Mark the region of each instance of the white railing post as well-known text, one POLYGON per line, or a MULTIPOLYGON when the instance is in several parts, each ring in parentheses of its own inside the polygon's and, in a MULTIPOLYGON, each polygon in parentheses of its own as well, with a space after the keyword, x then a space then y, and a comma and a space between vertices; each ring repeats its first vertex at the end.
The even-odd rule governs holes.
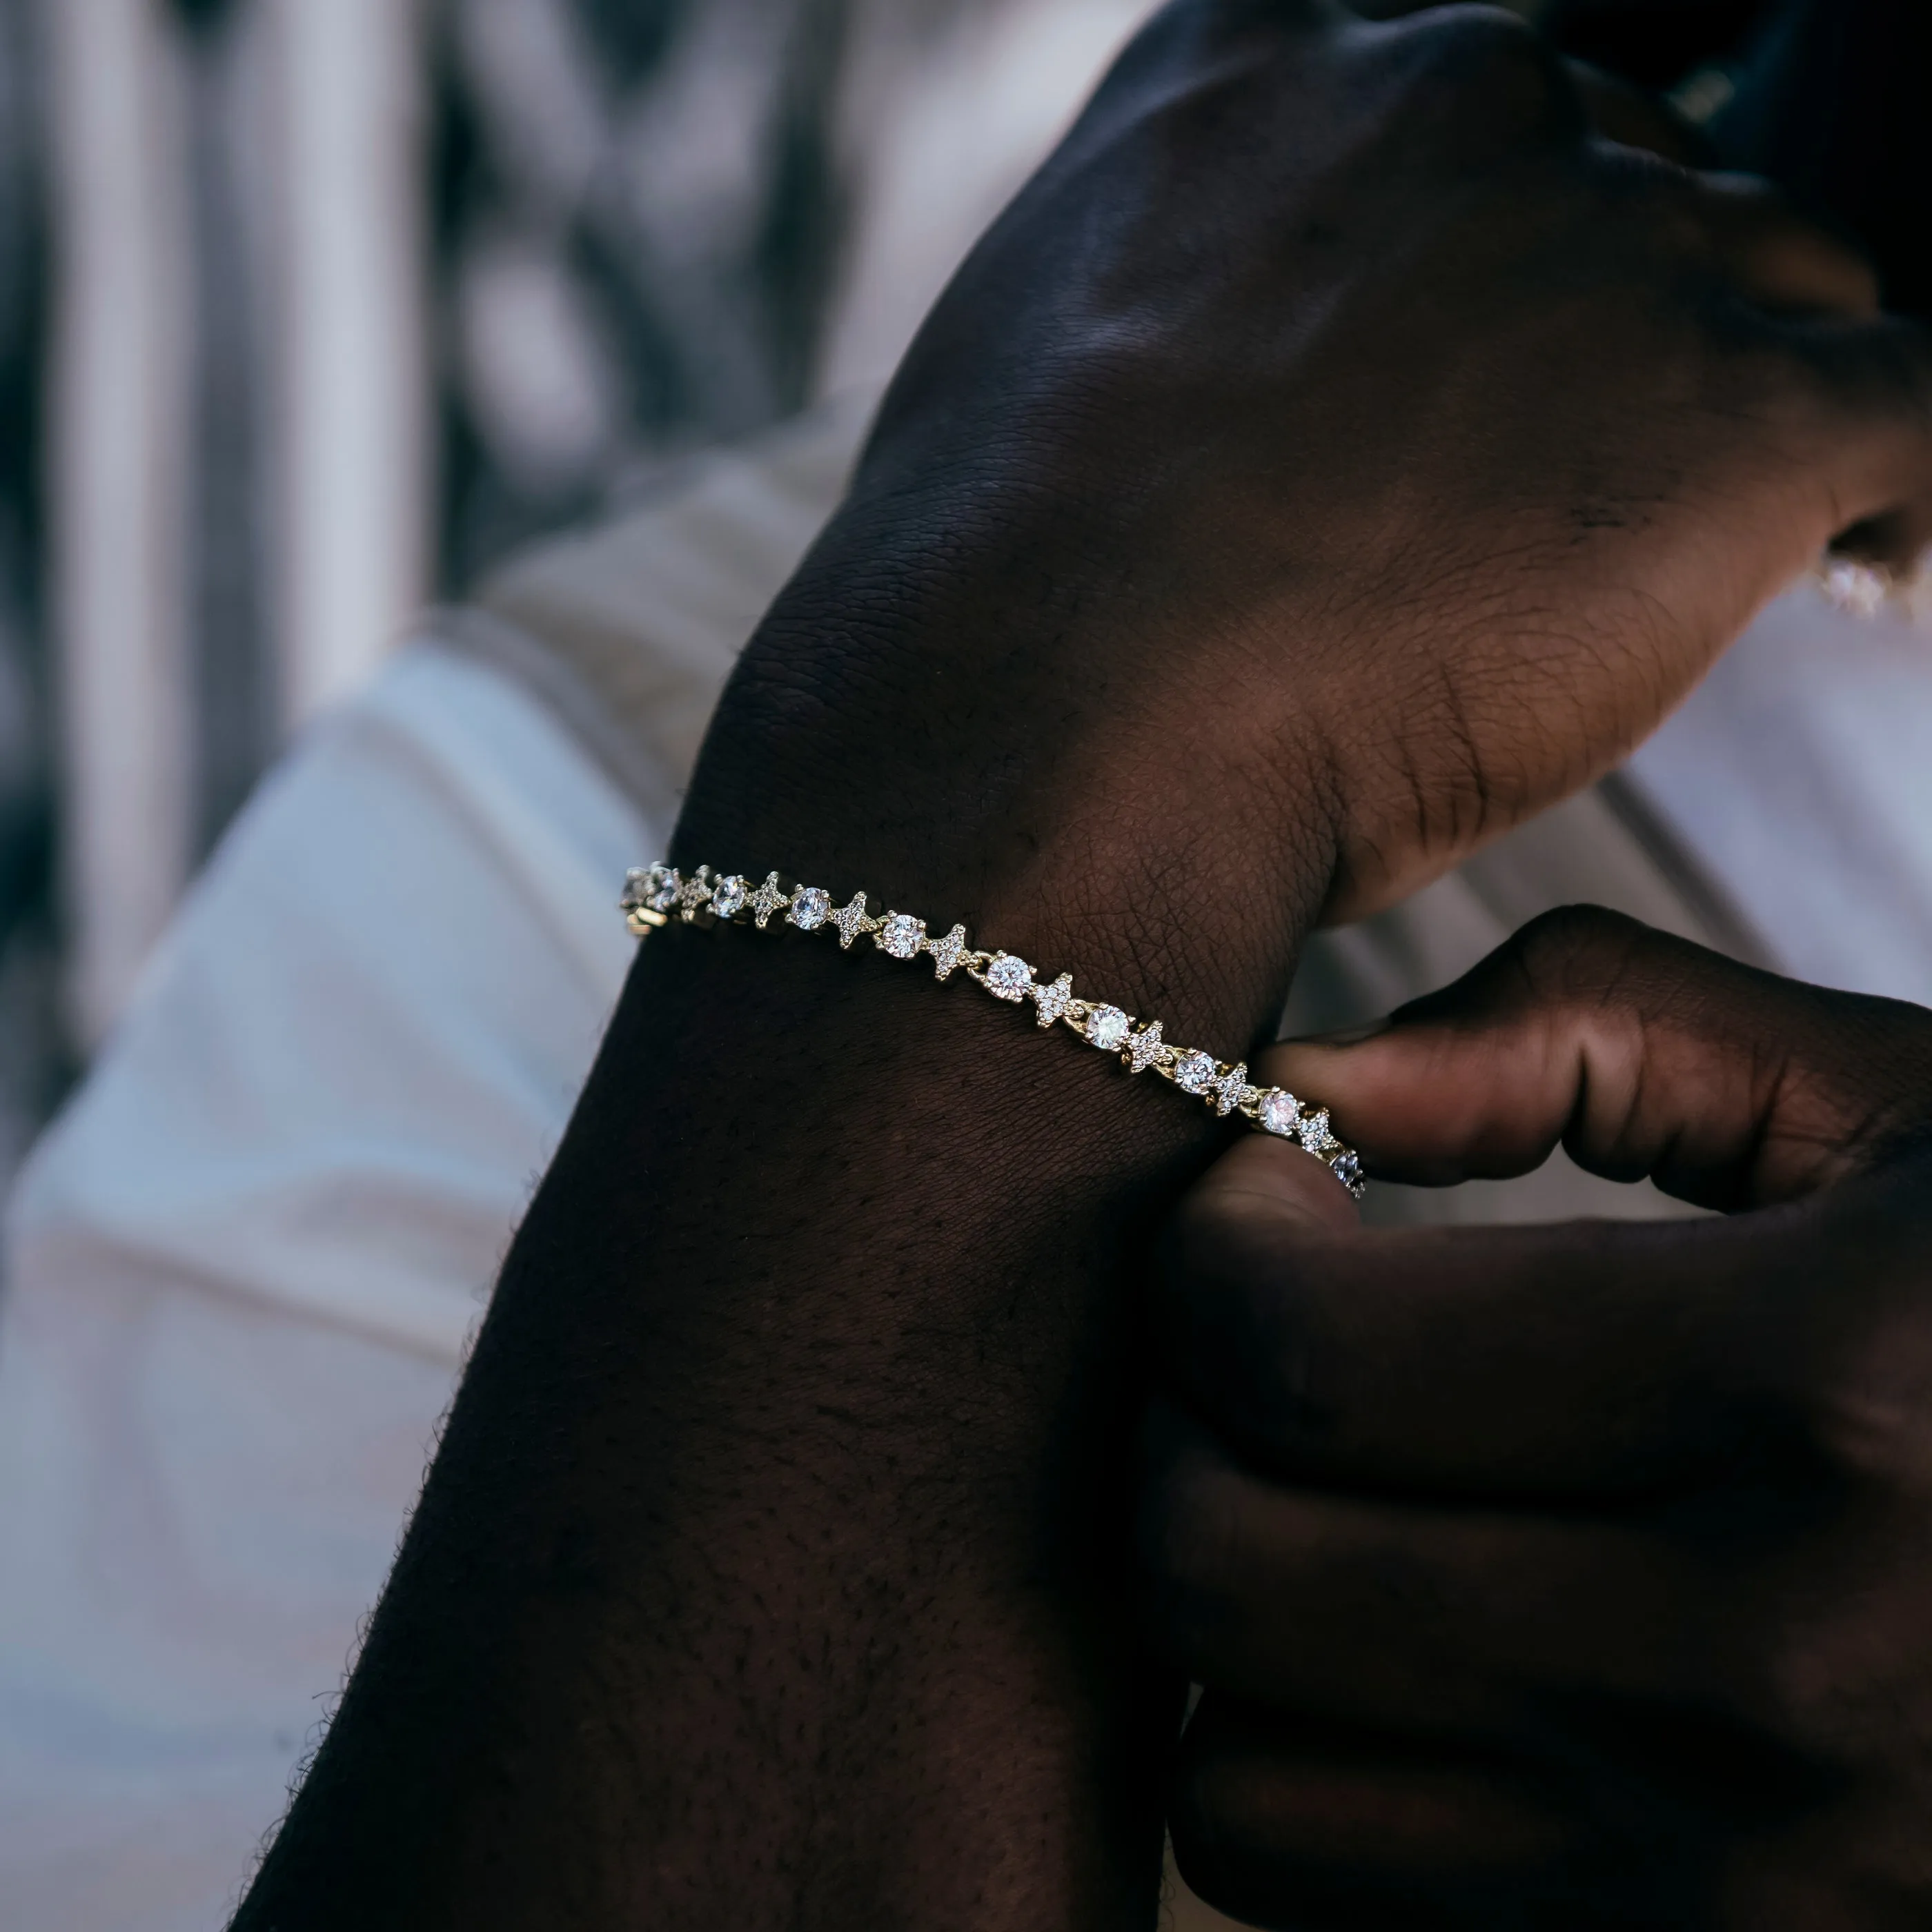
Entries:
POLYGON ((280 527, 283 530, 278 649, 284 720, 296 728, 362 682, 418 607, 428 582, 430 399, 425 370, 425 201, 419 9, 415 0, 272 0, 278 27, 285 200, 280 527))
POLYGON ((180 73, 153 0, 46 0, 40 13, 51 59, 55 283, 48 443, 56 694, 60 716, 60 878, 68 938, 71 1018, 82 1046, 94 1045, 119 1012, 180 891, 189 859, 193 795, 186 617, 189 260, 180 73))

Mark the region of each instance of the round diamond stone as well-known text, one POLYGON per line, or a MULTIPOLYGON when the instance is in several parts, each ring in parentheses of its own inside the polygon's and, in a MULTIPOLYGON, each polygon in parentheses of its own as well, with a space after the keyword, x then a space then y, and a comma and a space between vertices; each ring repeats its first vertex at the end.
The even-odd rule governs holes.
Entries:
POLYGON ((986 970, 985 978, 988 989, 1000 999, 1016 1003, 1023 1000, 1032 988, 1033 968, 1022 958, 1002 952, 996 956, 986 970))
POLYGON ((1131 1023, 1129 1016, 1117 1007, 1104 1004, 1092 1009, 1086 1022, 1086 1037, 1090 1044, 1105 1051, 1118 1050, 1126 1043, 1131 1023))
POLYGON ((824 924, 832 910, 830 893, 822 888, 807 886, 801 889, 794 896, 788 917, 790 922, 802 930, 814 930, 824 924))
POLYGON ((1198 1050, 1184 1053, 1175 1064, 1174 1079, 1184 1090, 1198 1094, 1207 1091, 1216 1077, 1216 1064, 1211 1056, 1198 1050))
POLYGON ((1820 582, 1827 601, 1844 613, 1869 620, 1882 614, 1892 587, 1890 579, 1883 569, 1852 559, 1834 556, 1826 562, 1820 582))
POLYGON ((1331 1165, 1331 1170, 1342 1184, 1352 1194, 1359 1198, 1365 1190, 1365 1181, 1360 1157, 1354 1150, 1348 1150, 1337 1157, 1331 1165))
POLYGON ((1259 1112, 1260 1123, 1268 1132, 1286 1138, 1295 1138, 1298 1130, 1298 1102, 1292 1093, 1278 1088, 1268 1090, 1261 1101, 1259 1112))
POLYGON ((926 929, 922 921, 908 915, 890 912, 878 935, 878 942, 883 950, 896 958, 907 961, 917 956, 925 943, 926 929))
POLYGON ((1298 1136, 1301 1145, 1308 1151, 1318 1154, 1330 1138, 1330 1118, 1326 1109, 1322 1109, 1308 1117, 1300 1125, 1298 1136))
POLYGON ((683 882, 676 869, 654 866, 651 869, 655 881, 648 901, 652 909, 662 912, 669 912, 678 906, 683 890, 683 882))
POLYGON ((733 875, 714 883, 710 898, 710 910, 721 919, 730 919, 744 908, 750 893, 748 882, 742 876, 733 875))

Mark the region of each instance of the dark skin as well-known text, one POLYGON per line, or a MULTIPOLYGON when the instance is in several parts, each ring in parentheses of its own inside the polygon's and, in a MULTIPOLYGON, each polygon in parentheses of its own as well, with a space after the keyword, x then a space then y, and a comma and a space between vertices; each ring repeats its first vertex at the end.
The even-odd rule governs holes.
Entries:
POLYGON ((1778 182, 1801 207, 1858 242, 1870 254, 1888 308, 1921 317, 1932 311, 1932 256, 1923 246, 1923 212, 1932 190, 1932 148, 1924 139, 1924 78, 1932 63, 1932 16, 1916 0, 1550 0, 1538 16, 1545 32, 1568 52, 1645 91, 1670 88, 1713 64, 1723 70, 1732 91, 1696 140, 1706 158, 1760 172, 1778 182))
MULTIPOLYGON (((1515 22, 1480 8, 1373 27, 1322 4, 1186 0, 1160 15, 944 298, 897 380, 849 501, 751 643, 708 738, 671 856, 752 873, 778 866, 974 932, 1227 1054, 1266 1036, 1309 928, 1388 902, 1617 761, 1776 590, 1850 526, 1903 554, 1932 510, 1931 358, 1916 330, 1881 315, 1859 265, 1767 200, 1600 139, 1564 69, 1515 22)), ((674 928, 647 943, 570 1131, 512 1251, 409 1536, 331 1733, 236 1922, 240 1927, 1140 1928, 1152 1922, 1178 1678, 1148 1666, 1129 1613, 1127 1454, 1144 1367, 1136 1282, 1163 1214, 1222 1144, 1212 1119, 961 986, 800 936, 674 928)))
POLYGON ((1268 1071, 1329 1099, 1382 1172, 1430 1184, 1527 1172, 1560 1142, 1585 1168, 1727 1211, 1724 1221, 1376 1233, 1359 1227, 1306 1155, 1257 1140, 1231 1153, 1190 1199, 1156 1306, 1170 1389, 1153 1418, 1145 1540, 1163 1648, 1209 1687, 1185 1743, 1174 1820, 1178 1854, 1192 1883, 1237 1916, 1280 1927, 1730 1928, 1744 1932, 1880 1932, 1932 1919, 1932 1013, 1784 982, 1588 909, 1540 921, 1455 987, 1402 1011, 1387 1033, 1356 1046, 1285 1048, 1268 1071))

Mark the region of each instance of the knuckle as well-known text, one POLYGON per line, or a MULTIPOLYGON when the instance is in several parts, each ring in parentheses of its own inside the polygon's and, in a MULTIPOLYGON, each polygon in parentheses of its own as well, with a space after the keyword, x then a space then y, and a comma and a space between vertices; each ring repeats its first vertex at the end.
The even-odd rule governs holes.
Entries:
POLYGON ((1900 1506, 1916 1518, 1932 1493, 1932 1162, 1922 1154, 1906 1156, 1886 1175, 1820 1196, 1821 1218, 1768 1286, 1765 1303, 1779 1337, 1754 1373, 1773 1432, 1798 1472, 1821 1479, 1840 1505, 1853 1509, 1900 1506))
POLYGON ((1923 1496, 1932 1490, 1932 1433, 1924 1418, 1932 1412, 1932 1334, 1922 1312, 1895 1310, 1862 1324, 1862 1333, 1831 1351, 1836 1359, 1817 1374, 1791 1406, 1788 1420, 1810 1460, 1846 1483, 1876 1492, 1894 1491, 1923 1496))
POLYGON ((1766 1628, 1754 1640, 1732 1633, 1733 1671, 1744 1666, 1744 1714, 1766 1752, 1802 1762, 1849 1764, 1868 1754, 1874 1727, 1886 1727, 1878 1713, 1892 1707, 1923 1671, 1917 1656, 1918 1617, 1892 1618, 1864 1592, 1856 1600, 1794 1605, 1776 1628, 1766 1628))
POLYGON ((1634 958, 1647 950, 1654 935, 1637 920, 1598 904, 1577 904, 1555 908, 1538 916, 1518 932, 1512 943, 1520 970, 1532 987, 1539 992, 1562 994, 1596 987, 1626 970, 1634 958))
POLYGON ((1847 1575, 1828 1593, 1808 1588, 1801 1599, 1761 1621, 1764 1633, 1755 1646, 1756 1706, 1748 1714, 1760 1732, 1802 1761, 1844 1766, 1880 1760, 1894 1753, 1904 1736, 1922 1735, 1932 1714, 1932 1670, 1928 1670, 1923 1635, 1928 1588, 1932 1588, 1923 1522, 1915 1520, 1910 1526, 1895 1525, 1838 1561, 1847 1575))
POLYGON ((1408 82, 1412 106, 1453 122, 1472 122, 1492 136, 1576 131, 1582 124, 1582 109, 1559 58, 1543 38, 1519 16, 1499 7, 1468 4, 1435 10, 1400 24, 1394 31, 1411 57, 1408 82))

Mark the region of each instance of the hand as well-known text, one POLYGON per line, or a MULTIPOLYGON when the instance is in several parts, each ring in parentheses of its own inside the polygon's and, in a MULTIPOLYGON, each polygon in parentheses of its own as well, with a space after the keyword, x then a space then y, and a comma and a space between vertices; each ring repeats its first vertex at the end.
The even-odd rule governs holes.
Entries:
POLYGON ((1592 778, 1649 730, 1767 598, 1850 526, 1882 552, 1914 550, 1928 529, 1928 356, 1916 331, 1880 316, 1863 266, 1737 178, 1713 178, 1599 137, 1561 60, 1500 10, 1460 7, 1373 24, 1317 0, 1185 0, 1163 10, 1126 54, 1067 141, 982 242, 938 304, 896 382, 850 502, 744 658, 697 774, 680 851, 747 865, 778 854, 990 925, 1045 956, 1191 1000, 1190 1024, 1259 1025, 1277 1000, 1296 938, 1318 912, 1349 917, 1399 897, 1488 837, 1592 778))
MULTIPOLYGON (((1872 315, 1862 271, 1748 195, 1593 139, 1565 73, 1502 16, 1464 10, 1381 28, 1307 0, 1188 0, 1162 13, 941 302, 892 393, 850 500, 746 652, 696 772, 672 856, 741 868, 794 867, 1078 972, 1082 986, 1236 1052, 1275 1013, 1305 926, 1395 891, 1607 764, 1682 691, 1759 602, 1847 523, 1906 542, 1931 479, 1920 338, 1872 315)), ((1148 1922, 1160 1860, 1157 1779, 1178 1701, 1120 1629, 1120 1529, 1142 1341, 1123 1283, 1216 1130, 1070 1043, 857 950, 674 927, 645 948, 569 1131, 512 1250, 392 1582, 327 1741, 238 1922, 247 1926, 674 1926, 1130 1928, 1148 1922)))
POLYGON ((1741 1211, 1729 1221, 1376 1233, 1361 1230, 1316 1164, 1281 1144, 1247 1141, 1216 1167, 1184 1212, 1158 1318, 1172 1390, 1155 1414, 1147 1532, 1164 1645, 1208 1690, 1184 1742, 1172 1829, 1190 1882, 1236 1916, 1280 1926, 1879 1929, 1925 1924, 1932 1910, 1932 1014, 1778 981, 1604 914, 1540 921, 1462 982, 1357 1046, 1285 1048, 1268 1074, 1323 1096, 1382 1173, 1431 1183, 1526 1171, 1561 1141, 1585 1167, 1741 1211))

